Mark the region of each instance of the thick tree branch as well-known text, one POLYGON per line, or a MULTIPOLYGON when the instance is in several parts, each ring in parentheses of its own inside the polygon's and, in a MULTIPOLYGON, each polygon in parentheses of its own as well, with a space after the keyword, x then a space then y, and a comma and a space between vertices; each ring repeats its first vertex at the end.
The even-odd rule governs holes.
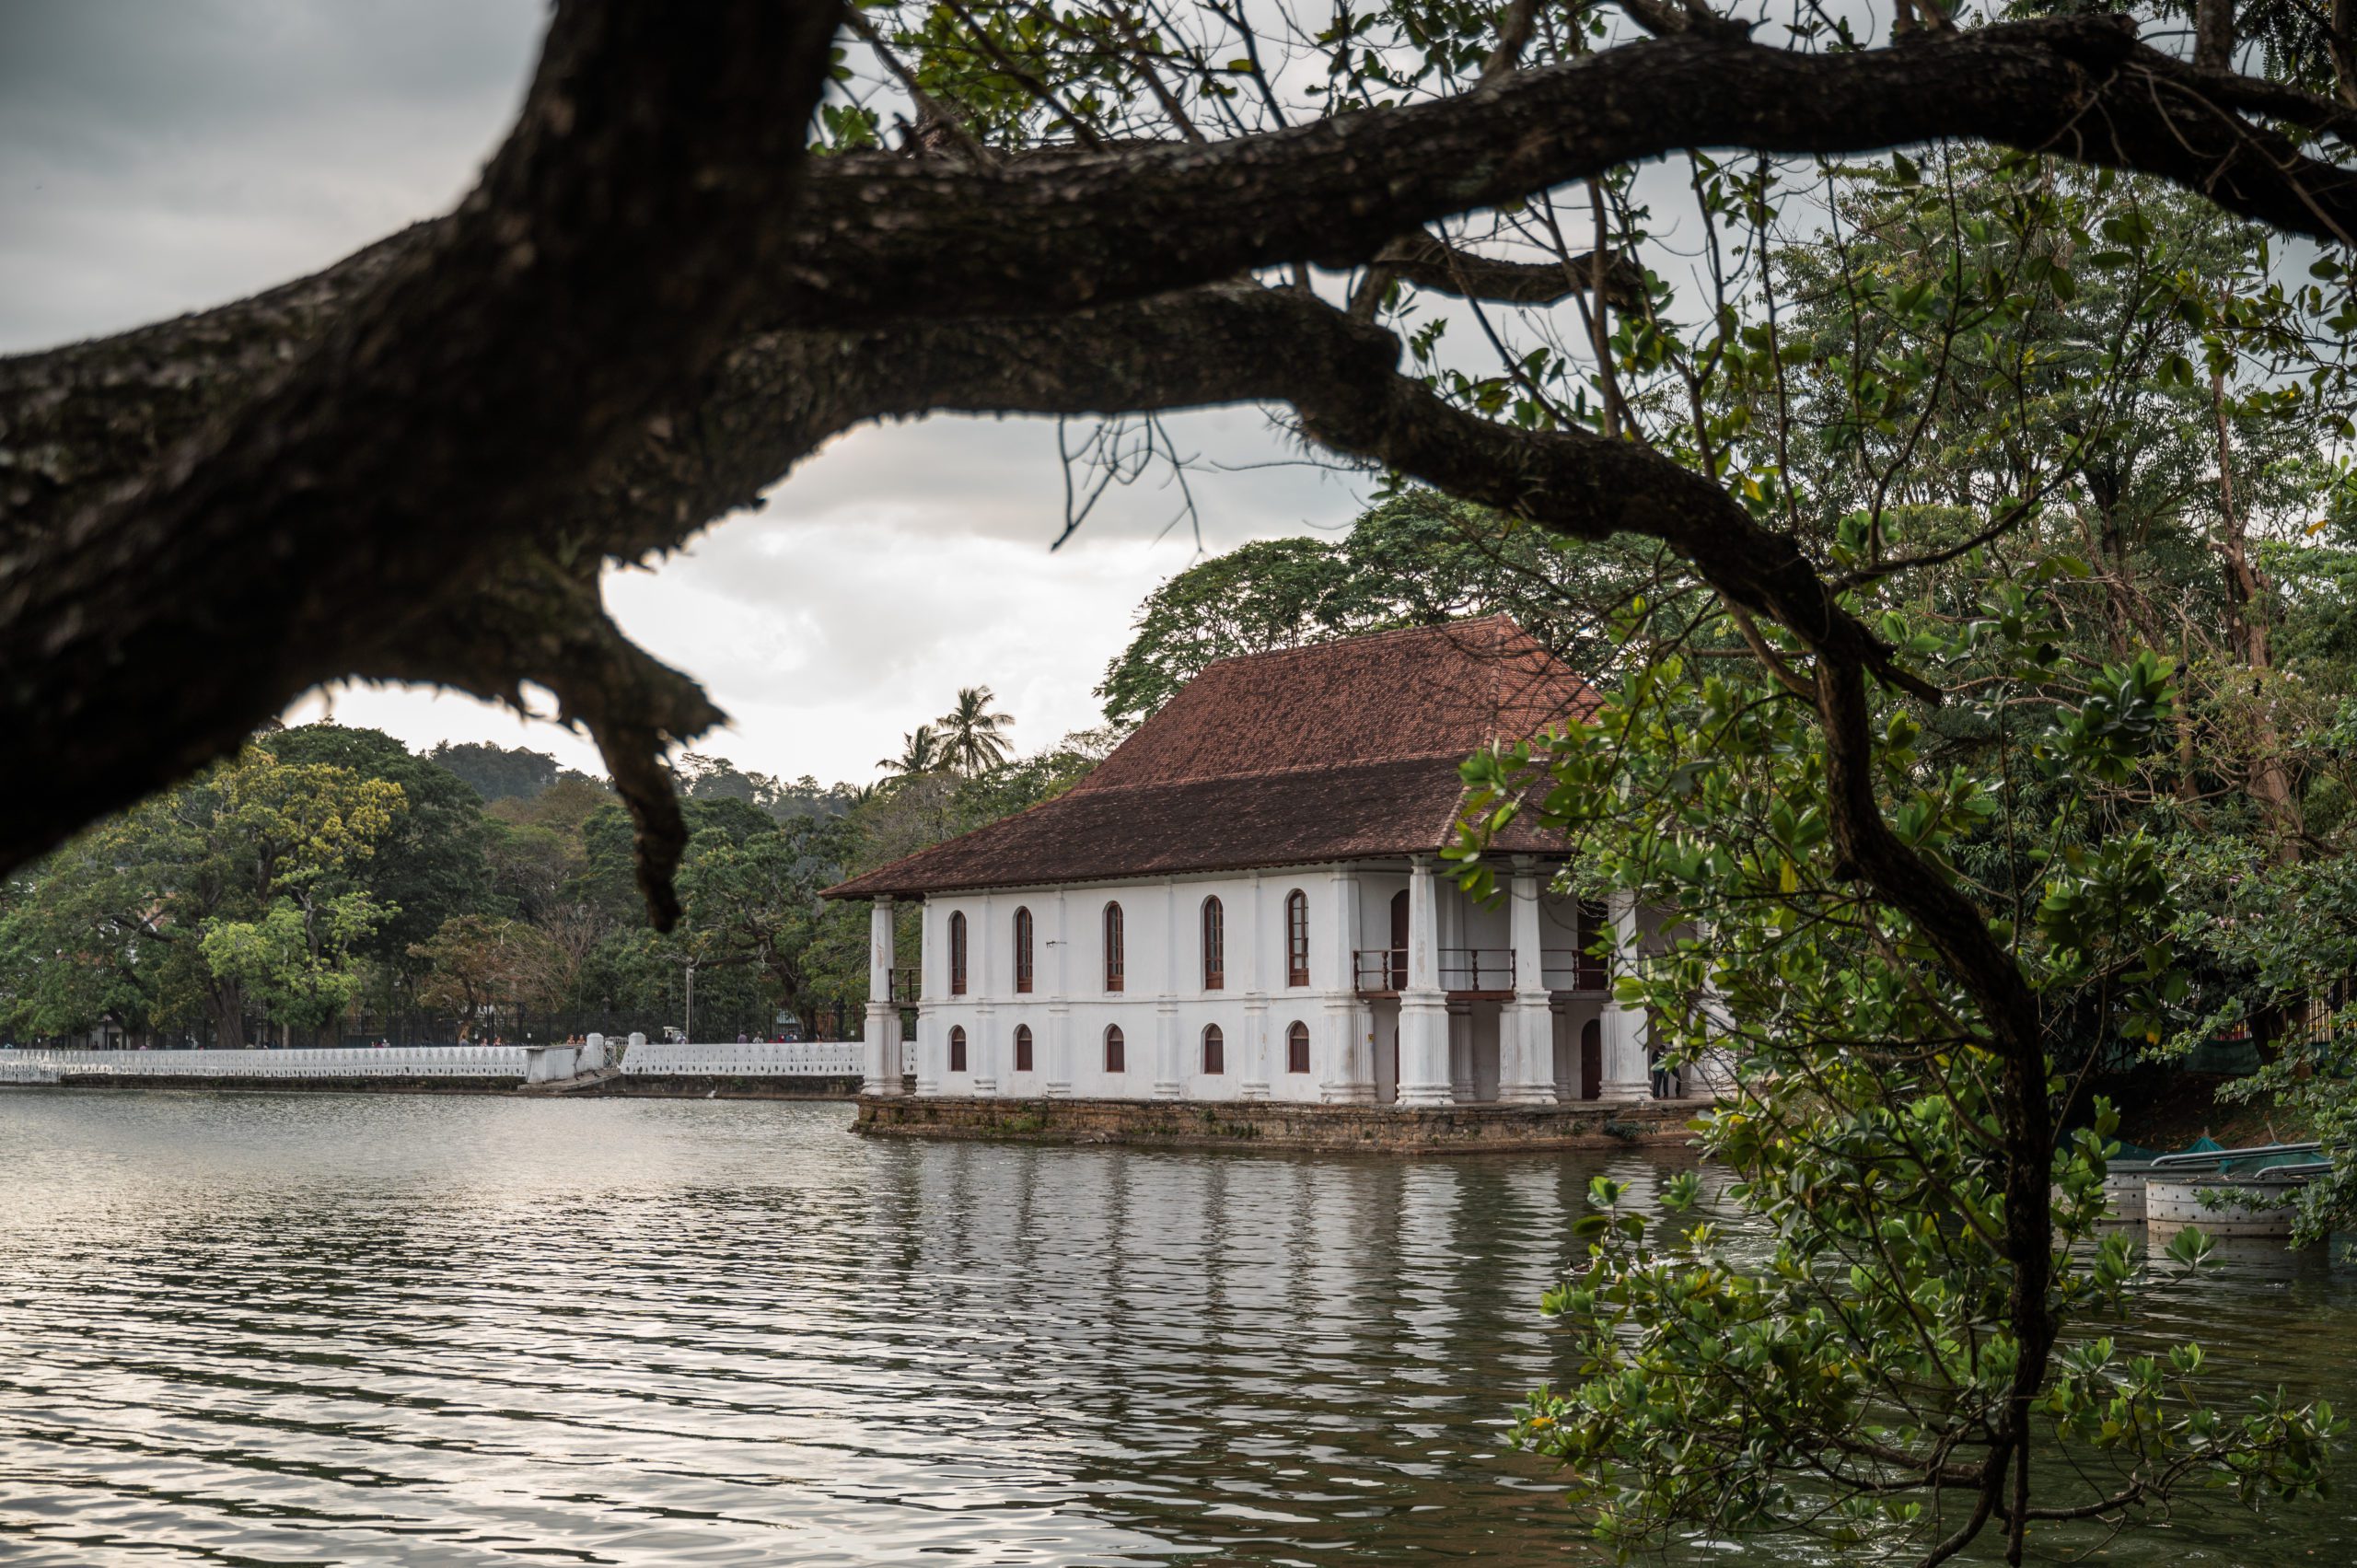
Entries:
POLYGON ((1630 309, 1642 304, 1644 283, 1643 272, 1622 256, 1587 252, 1559 262, 1531 263, 1484 257, 1421 233, 1388 245, 1376 261, 1398 277, 1435 293, 1488 302, 1530 306, 1552 304, 1591 288, 1600 273, 1608 303, 1630 309))
MULTIPOLYGON (((417 641, 437 609, 465 597, 503 550, 567 509, 626 430, 665 401, 692 401, 692 382, 725 349, 784 251, 785 220, 838 15, 831 0, 738 0, 685 27, 650 0, 562 8, 517 128, 457 214, 357 270, 366 280, 292 372, 233 414, 180 444, 131 494, 81 509, 52 529, 11 534, 0 575, 0 718, 31 766, 0 771, 0 864, 19 864, 75 826, 221 755, 326 672, 363 670, 417 641)), ((276 308, 307 308, 299 290, 276 308)))

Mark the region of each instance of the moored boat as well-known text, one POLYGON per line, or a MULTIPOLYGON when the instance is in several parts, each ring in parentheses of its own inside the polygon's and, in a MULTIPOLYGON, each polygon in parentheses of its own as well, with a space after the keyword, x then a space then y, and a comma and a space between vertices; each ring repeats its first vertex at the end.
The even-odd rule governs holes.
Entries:
POLYGON ((2329 1162, 2314 1157, 2317 1147, 2312 1144, 2229 1151, 2156 1161, 2144 1176, 2143 1217, 2157 1237, 2187 1225, 2199 1225, 2205 1234, 2221 1237, 2288 1238, 2295 1229, 2297 1195, 2312 1179, 2329 1169, 2329 1162))

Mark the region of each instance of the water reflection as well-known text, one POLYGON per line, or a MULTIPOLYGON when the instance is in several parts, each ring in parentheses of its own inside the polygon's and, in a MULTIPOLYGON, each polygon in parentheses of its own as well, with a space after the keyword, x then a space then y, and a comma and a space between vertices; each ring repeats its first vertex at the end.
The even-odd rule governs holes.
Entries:
MULTIPOLYGON (((1590 1177, 1607 1169, 1648 1193, 1666 1169, 1655 1157, 1533 1157, 1405 1162, 858 1142, 842 1108, 752 1103, 27 1093, 0 1097, 0 1249, 10 1376, 0 1387, 0 1560, 35 1563, 141 1560, 353 1563, 672 1562, 1295 1562, 1476 1556, 1499 1563, 1600 1561, 1570 1534, 1546 1473, 1498 1447, 1515 1394, 1568 1370, 1534 1303, 1566 1260, 1590 1177)), ((2258 1266, 2155 1313, 2155 1332, 2199 1332, 2258 1382, 2306 1381, 2347 1342, 2348 1281, 2330 1266, 2258 1266)), ((2247 1562, 2230 1515, 2181 1523, 2161 1554, 2101 1561, 2247 1562)), ((2311 1514, 2288 1558, 2346 1561, 2343 1504, 2311 1514)))

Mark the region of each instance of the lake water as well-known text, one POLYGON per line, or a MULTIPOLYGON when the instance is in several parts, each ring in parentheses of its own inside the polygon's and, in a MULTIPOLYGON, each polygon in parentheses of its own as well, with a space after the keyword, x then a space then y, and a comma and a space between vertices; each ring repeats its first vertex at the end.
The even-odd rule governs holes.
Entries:
MULTIPOLYGON (((847 1135, 848 1107, 779 1103, 15 1091, 0 1103, 0 1563, 1308 1563, 1470 1558, 1504 1564, 1601 1561, 1572 1533, 1547 1472, 1499 1445, 1517 1392, 1565 1370, 1535 1302, 1571 1253, 1566 1230, 1598 1169, 1650 1184, 1677 1156, 1509 1156, 1408 1161, 867 1142, 847 1135)), ((2247 1382, 2322 1389, 2357 1410, 2357 1270, 2270 1255, 2161 1303, 2155 1330, 2196 1333, 2247 1382)), ((2357 1503, 2337 1497, 2258 1533, 2227 1504, 2184 1511, 2162 1531, 2119 1540, 2095 1561, 2179 1565, 2357 1559, 2357 1503)), ((1692 1553, 1688 1561, 1805 1562, 1820 1556, 1797 1546, 1692 1553)))

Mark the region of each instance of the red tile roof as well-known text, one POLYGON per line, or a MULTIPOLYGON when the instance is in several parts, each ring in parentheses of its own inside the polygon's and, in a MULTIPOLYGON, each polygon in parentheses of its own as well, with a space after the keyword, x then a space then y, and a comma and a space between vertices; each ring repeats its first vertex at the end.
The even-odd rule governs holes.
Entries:
MULTIPOLYGON (((1462 793, 1457 764, 1492 741, 1526 738, 1557 724, 1586 719, 1598 702, 1592 689, 1511 621, 1501 616, 1232 658, 1208 667, 1074 788, 1059 797, 839 885, 829 897, 872 897, 1248 868, 1436 851, 1450 841, 1462 793)), ((1513 827, 1500 849, 1561 853, 1561 841, 1513 827)))

